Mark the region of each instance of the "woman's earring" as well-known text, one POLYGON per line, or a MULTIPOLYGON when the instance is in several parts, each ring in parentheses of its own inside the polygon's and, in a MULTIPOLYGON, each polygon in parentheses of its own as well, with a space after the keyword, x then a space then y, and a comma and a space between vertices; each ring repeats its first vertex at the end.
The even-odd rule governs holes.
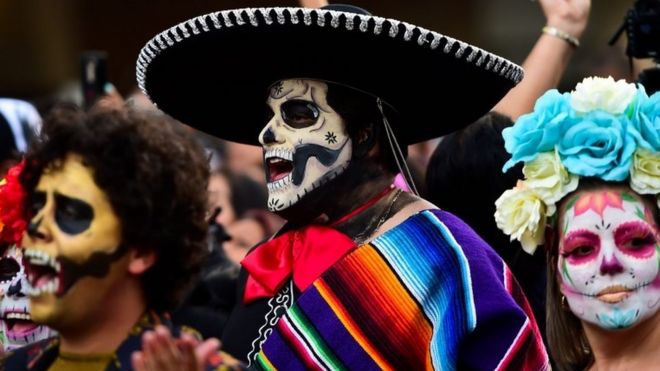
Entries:
POLYGON ((570 310, 570 308, 568 304, 567 303, 566 298, 563 294, 561 297, 561 307, 565 310, 570 310))

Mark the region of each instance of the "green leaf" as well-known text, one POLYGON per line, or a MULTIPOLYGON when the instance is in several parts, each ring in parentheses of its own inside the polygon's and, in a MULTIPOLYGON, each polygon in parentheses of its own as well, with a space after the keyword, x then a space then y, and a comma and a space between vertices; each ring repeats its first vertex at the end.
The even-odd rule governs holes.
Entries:
POLYGON ((622 192, 621 195, 622 199, 629 202, 637 202, 637 200, 634 196, 629 193, 625 192, 622 192))
POLYGON ((575 286, 567 270, 566 263, 566 259, 563 259, 562 264, 562 274, 568 279, 572 286, 575 286))
POLYGON ((569 200, 566 206, 565 210, 569 210, 570 209, 574 206, 577 201, 579 197, 578 196, 574 196, 573 198, 569 200))

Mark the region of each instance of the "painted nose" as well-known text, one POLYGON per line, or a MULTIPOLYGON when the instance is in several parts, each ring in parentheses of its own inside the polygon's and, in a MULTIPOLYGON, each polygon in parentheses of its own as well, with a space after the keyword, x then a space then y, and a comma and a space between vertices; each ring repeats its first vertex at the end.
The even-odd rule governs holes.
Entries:
POLYGON ((614 275, 620 273, 624 271, 623 267, 616 257, 616 256, 612 255, 608 258, 607 256, 604 257, 600 267, 600 271, 601 275, 614 275))
POLYGON ((263 144, 271 144, 276 142, 276 139, 275 134, 269 126, 264 132, 262 136, 262 140, 263 144))
POLYGON ((22 288, 21 280, 19 278, 14 284, 10 285, 10 286, 7 293, 8 296, 12 296, 21 297, 26 296, 21 292, 22 288))

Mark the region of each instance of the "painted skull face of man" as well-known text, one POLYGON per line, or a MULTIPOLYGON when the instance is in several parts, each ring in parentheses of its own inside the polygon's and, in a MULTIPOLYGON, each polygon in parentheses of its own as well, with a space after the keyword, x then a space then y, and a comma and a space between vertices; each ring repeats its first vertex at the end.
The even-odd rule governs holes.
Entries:
POLYGON ((3 335, 2 346, 5 351, 10 351, 47 338, 53 336, 54 332, 45 326, 35 324, 31 318, 27 293, 28 286, 23 266, 23 254, 22 249, 12 245, 8 248, 0 259, 0 294, 1 298, 0 305, 0 330, 3 335))
POLYGON ((660 262, 658 229, 650 209, 630 191, 614 188, 580 193, 568 203, 562 219, 560 236, 558 266, 561 288, 573 313, 580 319, 609 330, 629 328, 654 315, 660 306, 660 279, 659 270, 660 262))
POLYGON ((274 115, 261 132, 259 138, 264 150, 264 159, 269 197, 268 206, 271 211, 279 211, 294 205, 309 192, 333 179, 347 168, 352 155, 352 145, 343 119, 327 103, 328 85, 322 82, 311 80, 284 80, 275 84, 271 89, 267 103, 274 115))
POLYGON ((45 169, 31 197, 31 212, 33 216, 23 240, 25 261, 32 315, 34 322, 47 324, 57 330, 84 324, 89 314, 103 307, 102 302, 118 279, 126 274, 127 262, 121 243, 121 226, 106 195, 95 183, 91 169, 84 165, 78 155, 70 155, 58 166, 51 166, 45 169))

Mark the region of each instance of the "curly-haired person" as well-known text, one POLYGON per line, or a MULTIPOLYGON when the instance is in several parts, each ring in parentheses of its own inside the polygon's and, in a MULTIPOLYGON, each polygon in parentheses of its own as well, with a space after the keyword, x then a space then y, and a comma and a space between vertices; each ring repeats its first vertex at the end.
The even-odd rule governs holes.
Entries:
MULTIPOLYGON (((169 320, 166 312, 176 306, 183 291, 199 269, 207 251, 205 214, 208 167, 203 150, 170 118, 162 114, 128 110, 96 110, 86 113, 71 107, 59 107, 46 118, 41 140, 27 155, 20 179, 26 194, 24 205, 27 230, 23 237, 32 319, 59 331, 59 337, 38 343, 9 355, 4 361, 4 369, 53 370, 106 370, 131 369, 131 352, 141 349, 141 336, 147 330, 180 332, 169 320)), ((210 352, 218 344, 210 342, 208 348, 210 352)))

